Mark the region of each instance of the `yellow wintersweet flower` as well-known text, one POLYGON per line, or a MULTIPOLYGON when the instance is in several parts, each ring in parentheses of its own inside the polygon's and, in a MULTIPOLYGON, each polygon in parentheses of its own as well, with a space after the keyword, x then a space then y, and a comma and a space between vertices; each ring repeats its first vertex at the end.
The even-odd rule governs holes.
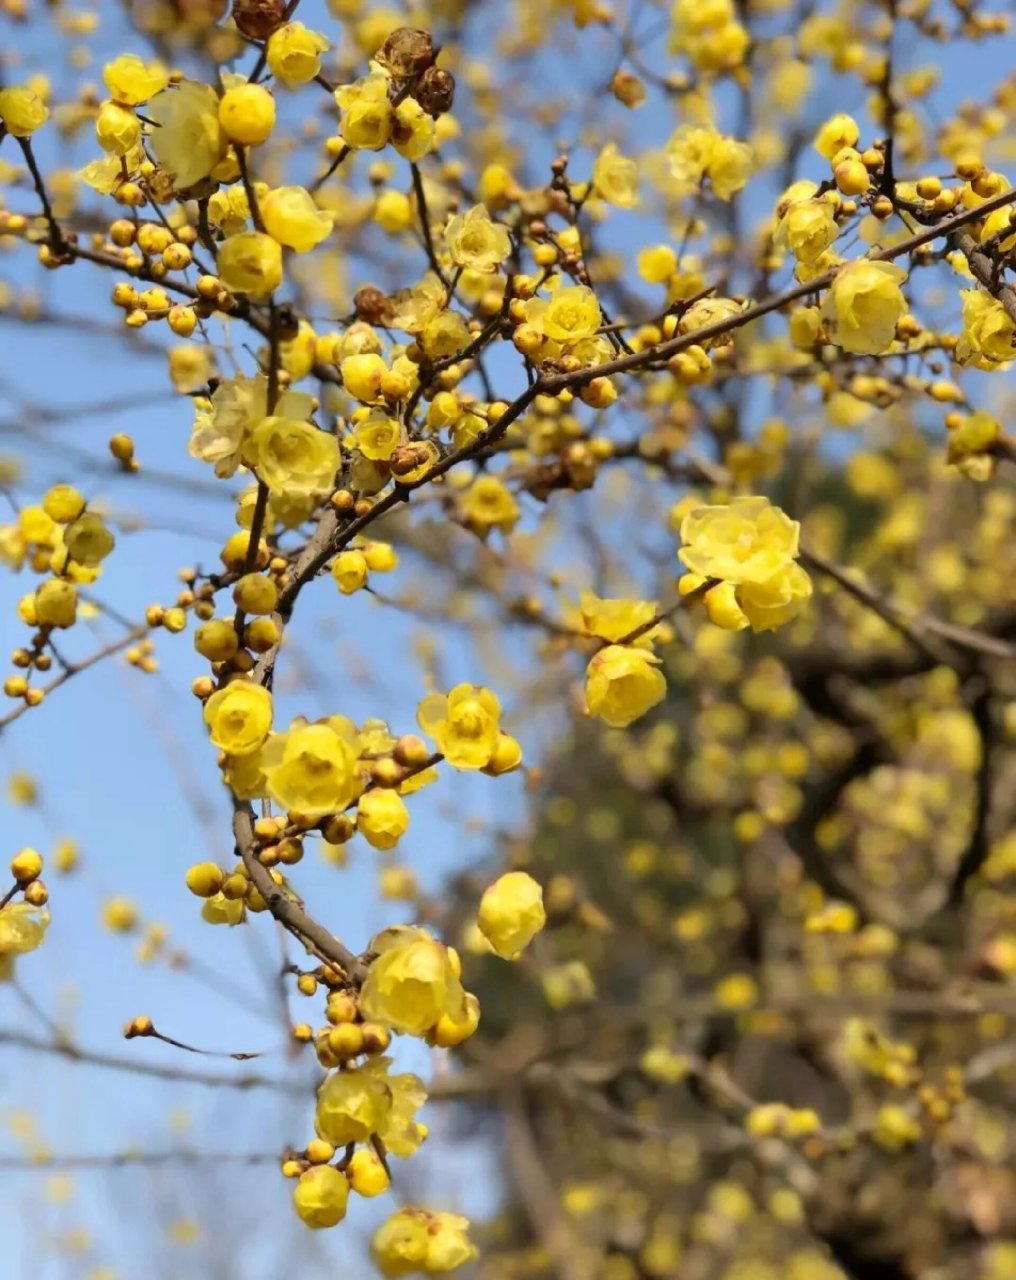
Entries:
POLYGON ((273 494, 290 498, 307 498, 326 493, 331 489, 340 463, 340 449, 335 436, 306 422, 272 415, 262 420, 251 434, 243 456, 273 494))
POLYGON ((968 415, 963 415, 957 423, 949 429, 947 441, 947 461, 973 480, 984 482, 993 476, 998 460, 993 451, 1003 434, 1000 422, 983 411, 977 411, 968 415))
POLYGON ((371 949, 381 952, 371 963, 360 994, 360 1007, 364 1016, 377 1021, 397 1032, 421 1036, 446 1014, 460 1022, 465 1015, 465 994, 447 948, 421 929, 396 929, 387 931, 374 940, 371 949))
POLYGON ((9 904, 0 909, 0 957, 24 954, 37 949, 42 943, 50 921, 49 913, 24 902, 9 904))
POLYGON ((283 277, 282 250, 279 242, 270 235, 255 231, 246 231, 229 237, 219 245, 217 256, 218 273, 225 287, 233 292, 263 296, 271 293, 281 284, 283 277))
POLYGON ((529 299, 524 306, 526 322, 552 340, 566 344, 575 343, 594 336, 602 323, 602 318, 599 303, 594 292, 586 285, 562 285, 554 289, 549 300, 538 298, 529 299))
POLYGON ((396 1277, 415 1272, 430 1274, 447 1273, 472 1260, 478 1252, 468 1238, 469 1219, 450 1213, 433 1213, 413 1207, 406 1207, 396 1212, 375 1231, 371 1243, 372 1257, 383 1277, 396 1277))
POLYGON ((307 28, 304 24, 294 21, 277 28, 269 37, 266 53, 268 69, 286 89, 294 89, 313 80, 321 71, 321 54, 329 49, 329 42, 325 36, 307 28))
POLYGON ((349 146, 358 149, 381 150, 391 138, 396 119, 388 95, 389 82, 385 75, 377 73, 359 79, 351 84, 340 86, 334 91, 334 96, 341 113, 340 122, 340 135, 349 146))
POLYGON ((125 156, 138 146, 141 138, 141 123, 134 111, 112 100, 103 103, 99 110, 95 123, 97 140, 104 151, 120 157, 125 156))
POLYGON ((242 756, 256 752, 264 743, 271 729, 273 708, 271 694, 267 689, 245 681, 234 681, 212 694, 204 706, 203 717, 209 728, 210 739, 215 746, 231 755, 242 756))
POLYGON ((723 134, 710 125, 682 124, 671 136, 667 145, 667 153, 676 193, 682 195, 698 191, 707 178, 714 193, 722 200, 729 200, 746 185, 751 172, 753 153, 750 145, 723 134))
POLYGON ((44 582, 36 589, 34 597, 34 607, 35 621, 42 626, 65 628, 72 626, 77 619, 77 588, 73 583, 56 578, 51 578, 44 582))
POLYGON ((383 1076, 362 1068, 332 1073, 320 1087, 315 1114, 315 1126, 318 1136, 338 1146, 353 1142, 367 1142, 373 1134, 379 1134, 391 1109, 392 1095, 383 1076))
POLYGON ((138 54, 122 54, 103 67, 103 79, 112 99, 125 106, 135 106, 147 101, 166 88, 169 78, 167 70, 158 62, 146 63, 138 54))
POLYGON ((525 872, 516 870, 503 875, 486 889, 481 899, 478 915, 479 929, 494 951, 504 959, 514 960, 544 926, 546 921, 541 885, 525 872))
POLYGON ((414 98, 408 97, 399 102, 394 112, 391 140, 396 151, 405 158, 413 162, 417 162, 432 149, 435 135, 435 119, 427 113, 414 98))
MULTIPOLYGON (((211 409, 206 401, 198 408, 188 448, 190 455, 214 465, 216 474, 223 477, 232 475, 242 460, 242 453, 251 432, 267 415, 267 377, 263 374, 252 378, 240 377, 222 380, 211 397, 211 409)), ((292 420, 306 420, 313 411, 314 398, 304 392, 286 391, 279 396, 275 408, 276 416, 292 420)))
POLYGON ((192 80, 184 80, 157 93, 148 103, 145 114, 153 123, 149 139, 152 151, 159 164, 169 172, 176 189, 183 190, 193 186, 209 175, 225 154, 227 144, 219 122, 219 100, 212 86, 192 80))
POLYGON ((601 598, 588 591, 584 591, 581 596, 579 609, 583 629, 590 635, 615 643, 622 640, 649 622, 657 614, 657 602, 651 601, 601 598))
POLYGON ((853 147, 857 144, 860 134, 859 126, 851 116, 845 113, 837 113, 822 124, 816 134, 814 141, 815 150, 824 158, 831 161, 838 152, 847 147, 853 147))
POLYGON ((678 557, 694 573, 706 578, 718 578, 735 584, 765 581, 791 564, 798 552, 800 525, 763 497, 741 497, 727 505, 701 506, 689 512, 682 520, 680 534, 683 545, 678 557))
POLYGON ((426 1136, 427 1128, 416 1120, 416 1113, 426 1101, 427 1095, 422 1079, 412 1073, 388 1074, 391 1060, 386 1057, 369 1060, 362 1069, 366 1073, 383 1078, 391 1096, 391 1104, 379 1133, 388 1153, 402 1159, 409 1157, 419 1148, 426 1136))
POLYGON ((307 252, 315 247, 332 233, 333 221, 331 215, 319 209, 310 193, 302 187, 290 186, 270 190, 260 201, 260 210, 266 231, 280 243, 301 253, 307 252))
POLYGON ((835 219, 833 207, 829 201, 821 199, 808 199, 792 203, 780 220, 774 236, 774 244, 788 248, 801 263, 812 264, 834 242, 840 231, 835 219))
POLYGON ((381 409, 374 409, 355 422, 353 429, 353 438, 356 446, 364 457, 376 461, 384 461, 389 460, 401 441, 402 428, 400 422, 381 409))
POLYGON ((686 54, 698 71, 706 73, 728 71, 741 65, 750 42, 749 32, 737 21, 734 0, 675 0, 672 12, 672 28, 671 50, 686 54))
POLYGON ((459 510, 464 523, 483 538, 494 527, 505 533, 510 533, 520 518, 521 510, 514 496, 497 476, 484 473, 479 475, 461 496, 459 502, 459 510))
POLYGON ((336 557, 331 566, 331 573, 341 592, 346 595, 352 594, 364 587, 369 577, 369 566, 365 554, 360 549, 350 549, 342 552, 336 557))
POLYGON ((463 683, 456 686, 446 695, 435 693, 429 695, 420 702, 417 712, 417 721, 421 729, 435 741, 437 748, 452 766, 459 769, 481 769, 489 763, 497 747, 499 730, 500 704, 495 694, 485 687, 463 683))
POLYGON ((592 181, 596 194, 610 204, 623 209, 633 208, 638 203, 638 169, 635 161, 621 154, 615 143, 608 143, 599 153, 593 166, 592 181))
POLYGON ((77 563, 89 567, 96 567, 114 550, 115 538, 100 516, 93 512, 85 511, 64 528, 63 540, 68 556, 77 563))
POLYGON ((50 113, 46 104, 33 90, 22 86, 11 86, 0 90, 0 120, 12 136, 24 138, 29 136, 46 122, 50 113))
POLYGON ((507 228, 491 220, 484 205, 476 205, 463 214, 458 214, 450 218, 444 232, 445 240, 451 261, 457 266, 486 274, 495 272, 511 251, 510 237, 507 228))
POLYGON ((307 1226, 318 1229, 335 1226, 345 1217, 350 1188, 349 1183, 343 1173, 330 1164, 311 1166, 303 1172, 293 1188, 293 1203, 297 1214, 307 1226))
POLYGON ((592 656, 587 669, 585 691, 587 712, 600 718, 612 727, 623 728, 637 720, 666 696, 666 680, 658 668, 661 660, 646 649, 619 645, 609 645, 592 656))
POLYGON ((821 309, 821 316, 833 342, 846 351, 858 354, 881 354, 887 351, 893 342, 897 322, 907 309, 907 303, 899 285, 908 277, 905 269, 893 263, 861 261, 848 262, 838 270, 821 309))
POLYGON ((298 726, 269 739, 258 761, 266 781, 268 793, 284 810, 315 818, 342 811, 355 801, 363 785, 357 770, 358 752, 354 733, 346 722, 334 717, 326 723, 298 726))
POLYGON ((384 851, 394 848, 409 827, 409 815, 405 803, 394 789, 382 787, 373 787, 362 793, 357 806, 357 829, 373 848, 384 851))
POLYGON ((986 370, 1005 368, 1016 355, 1014 348, 1016 325, 1006 312, 1001 302, 979 289, 961 290, 963 328, 956 347, 956 358, 962 364, 986 370))
POLYGON ((812 596, 812 586, 810 578, 803 568, 795 562, 788 565, 764 581, 743 583, 736 588, 737 601, 753 631, 758 632, 774 629, 793 619, 812 596))

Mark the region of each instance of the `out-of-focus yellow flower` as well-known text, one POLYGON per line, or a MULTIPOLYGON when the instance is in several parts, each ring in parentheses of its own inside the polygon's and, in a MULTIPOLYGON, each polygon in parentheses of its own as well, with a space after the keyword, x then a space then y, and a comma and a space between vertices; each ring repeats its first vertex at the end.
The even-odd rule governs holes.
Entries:
POLYGON ((28 137, 45 123, 49 117, 49 109, 43 100, 32 90, 23 86, 11 86, 0 90, 0 120, 12 136, 23 138, 28 137))
POLYGON ((279 242, 270 235, 255 231, 246 231, 228 237, 218 248, 217 263, 219 275, 225 287, 237 293, 250 294, 260 297, 271 293, 281 284, 283 277, 282 252, 279 242))
POLYGON ((24 954, 37 949, 42 943, 50 921, 49 913, 24 902, 9 904, 0 909, 0 957, 24 954))
POLYGON ((459 499, 459 509, 464 523, 482 537, 495 527, 505 533, 510 533, 520 518, 521 510, 514 496, 498 477, 489 473, 483 473, 477 477, 459 499))
POLYGON ((851 116, 845 113, 837 113, 822 124, 816 134, 814 141, 815 150, 824 158, 831 161, 838 152, 848 147, 853 147, 857 144, 860 134, 859 126, 851 116))
POLYGON ((633 208, 638 203, 638 168, 635 160, 621 154, 616 144, 608 143, 599 153, 593 166, 592 181, 596 193, 610 204, 623 209, 633 208))
POLYGON ((330 235, 333 227, 332 217, 317 207, 311 194, 304 188, 296 186, 271 189, 260 201, 260 210, 266 231, 280 243, 301 253, 310 251, 330 235))
POLYGON ((546 920, 541 885, 525 872, 516 871, 504 874, 488 887, 482 896, 478 914, 478 922, 480 930, 494 951, 504 959, 514 960, 544 927, 546 920))
POLYGON ((135 106, 148 101, 167 86, 169 78, 166 68, 158 62, 147 63, 136 54, 122 54, 103 67, 103 79, 112 99, 125 106, 135 106))
POLYGON ((798 261, 808 264, 813 263, 835 240, 839 232, 831 203, 823 199, 809 199, 792 203, 780 220, 773 239, 777 245, 789 248, 798 261))
POLYGON ((169 173, 177 190, 190 188, 208 176, 225 154, 227 144, 220 125, 218 112, 219 100, 212 86, 192 80, 184 80, 157 93, 148 103, 145 114, 153 123, 149 139, 152 151, 158 161, 169 173))
POLYGON ((671 136, 667 145, 667 154, 677 194, 689 194, 700 189, 705 179, 719 199, 728 200, 746 185, 751 172, 753 153, 750 145, 723 134, 710 125, 682 124, 671 136))
POLYGON ((441 1274, 452 1271, 472 1260, 478 1252, 467 1236, 469 1219, 450 1213, 433 1213, 408 1206, 395 1213, 375 1231, 371 1243, 372 1256, 382 1275, 389 1277, 402 1276, 414 1272, 441 1274))

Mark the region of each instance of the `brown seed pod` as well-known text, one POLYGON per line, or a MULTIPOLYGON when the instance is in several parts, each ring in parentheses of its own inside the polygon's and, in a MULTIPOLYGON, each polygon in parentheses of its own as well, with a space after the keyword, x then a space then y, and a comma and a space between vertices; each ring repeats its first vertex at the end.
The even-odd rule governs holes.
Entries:
POLYGON ((243 35, 252 40, 265 41, 285 20, 285 0, 233 0, 232 16, 237 28, 243 35))
POLYGON ((449 111, 454 103, 455 81, 453 74, 445 69, 431 66, 421 76, 413 94, 425 112, 435 118, 449 111))
POLYGON ((408 27, 401 27, 392 32, 374 55, 376 61, 396 78, 407 79, 420 74, 432 65, 436 55, 431 36, 427 31, 408 27))

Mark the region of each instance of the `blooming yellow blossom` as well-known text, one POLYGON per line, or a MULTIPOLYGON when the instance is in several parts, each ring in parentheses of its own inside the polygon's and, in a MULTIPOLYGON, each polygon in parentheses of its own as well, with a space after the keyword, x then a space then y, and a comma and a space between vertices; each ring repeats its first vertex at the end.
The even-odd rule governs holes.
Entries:
POLYGON ((593 166, 592 181, 596 193, 610 204, 623 209, 633 208, 638 203, 638 169, 635 161, 621 154, 616 144, 608 143, 599 153, 593 166))
POLYGON ((833 342, 844 350, 857 354, 881 354, 888 350, 894 340, 896 323, 907 310, 907 303, 899 285, 907 278, 906 270, 890 262, 871 262, 863 261, 848 262, 838 270, 821 309, 821 316, 833 342))
POLYGON ((494 951, 503 958, 511 960, 516 958, 546 923, 541 886, 526 872, 517 871, 504 874, 486 889, 481 899, 478 915, 479 929, 494 951))
POLYGON ((270 235, 255 231, 247 231, 228 237, 218 248, 217 263, 219 275, 225 287, 235 292, 263 296, 269 294, 281 284, 283 276, 282 253, 280 243, 270 235))
POLYGON ((310 193, 302 187, 291 186, 271 189, 260 201, 260 210, 266 231, 278 242, 302 254, 314 248, 331 234, 333 226, 332 216, 319 209, 310 193))
POLYGON ((637 720, 666 697, 666 679, 659 670, 660 659, 646 649, 612 644, 594 654, 587 667, 585 694, 587 712, 600 718, 612 727, 623 728, 637 720))
POLYGON ((42 944, 50 919, 49 913, 24 902, 15 902, 0 908, 0 957, 24 954, 36 949, 42 944))
POLYGON ((817 132, 814 141, 815 150, 824 158, 831 161, 838 152, 848 147, 853 147, 857 144, 860 134, 859 126, 852 117, 844 113, 838 113, 824 122, 817 132))
POLYGON ((64 528, 63 540, 68 556, 79 564, 89 567, 97 567, 112 551, 115 544, 114 536, 100 516, 93 512, 85 511, 64 528))
POLYGON ((331 573, 341 592, 347 596, 365 587, 369 574, 368 560, 360 549, 349 549, 340 553, 332 563, 331 573))
POLYGON ((477 477, 460 498, 460 511, 465 524, 480 536, 484 536, 495 527, 504 533, 510 533, 520 518, 521 510, 514 496, 498 477, 489 473, 483 473, 477 477))
POLYGON ((680 535, 683 544, 678 556, 692 572, 706 578, 718 578, 734 583, 763 582, 790 565, 798 553, 800 525, 763 497, 743 497, 727 505, 704 506, 693 509, 682 520, 680 535))
POLYGON ((360 1007, 363 1014, 398 1032, 421 1036, 445 1014, 459 1021, 464 1015, 464 991, 452 963, 447 949, 421 930, 407 930, 408 938, 399 931, 388 931, 395 936, 376 938, 374 948, 385 947, 371 963, 360 994, 360 1007))
POLYGON ((510 253, 511 243, 507 228, 491 220, 484 205, 475 205, 465 213, 450 217, 444 232, 445 240, 451 260, 455 265, 486 274, 493 273, 510 253))
POLYGON ((125 156, 139 146, 141 134, 141 123, 134 111, 113 101, 106 101, 100 108, 96 120, 96 137, 103 150, 116 156, 125 156))
POLYGON ((354 443, 364 457, 376 461, 389 460, 401 441, 402 427, 398 420, 392 417, 381 409, 375 409, 356 421, 353 430, 354 443))
POLYGON ((340 449, 335 436, 308 423, 274 415, 262 419, 250 436, 244 457, 273 494, 289 497, 311 497, 328 492, 332 487, 340 461, 340 449))
POLYGON ((230 755, 241 756, 256 752, 266 740, 271 729, 273 708, 271 694, 267 689, 245 681, 234 681, 214 693, 205 704, 203 714, 213 744, 230 755))
POLYGON ((667 153, 677 194, 689 194, 700 189, 704 180, 708 180, 713 191, 721 200, 729 200, 746 185, 751 172, 753 153, 750 145, 723 134, 711 126, 683 124, 671 136, 667 145, 667 153))
POLYGON ((315 1125, 318 1136, 338 1146, 353 1142, 363 1142, 381 1131, 391 1107, 392 1097, 383 1075, 362 1069, 331 1073, 319 1089, 315 1117, 315 1125))
POLYGON ((450 1213, 431 1213, 418 1208, 406 1207, 397 1211, 376 1230, 371 1241, 372 1258, 384 1277, 398 1277, 412 1273, 441 1274, 452 1271, 473 1259, 477 1252, 467 1236, 469 1223, 466 1218, 450 1213))
POLYGON ((23 86, 11 86, 6 88, 0 88, 0 120, 12 136, 24 138, 29 136, 49 119, 49 109, 41 98, 32 90, 23 86))
POLYGON ((583 629, 590 635, 615 643, 623 640, 634 632, 641 629, 655 617, 657 612, 657 602, 651 601, 601 598, 585 590, 580 599, 579 610, 583 629))
POLYGON ((675 0, 672 12, 672 34, 671 49, 686 54, 696 69, 704 73, 727 72, 741 65, 750 42, 749 33, 737 20, 734 0, 675 0))
POLYGON ((299 726, 269 739, 258 761, 265 778, 269 795, 284 809, 314 818, 341 811, 355 801, 363 785, 357 770, 358 752, 355 735, 350 724, 336 716, 325 723, 299 726))
POLYGON ((582 285, 559 285, 553 292, 549 300, 534 297, 525 303, 526 322, 548 337, 563 344, 572 344, 591 337, 596 333, 602 322, 602 316, 597 298, 589 287, 582 285))
POLYGON ((801 263, 812 264, 835 240, 839 232, 831 202, 821 199, 809 199, 792 203, 778 224, 773 240, 777 245, 788 248, 801 263))
POLYGON ((394 112, 388 97, 389 82, 386 76, 377 72, 347 85, 339 86, 334 92, 336 102, 340 109, 340 134, 349 147, 360 149, 381 150, 391 138, 395 122, 394 112))
POLYGON ((177 190, 190 188, 208 176, 225 154, 226 142, 219 120, 219 99, 211 86, 193 80, 184 80, 157 93, 147 104, 145 116, 153 122, 148 140, 155 158, 169 173, 177 190))
POLYGON ((760 632, 774 629, 793 619, 812 596, 812 585, 809 576, 795 561, 763 581, 748 581, 739 585, 736 590, 737 601, 753 631, 760 632))
POLYGON ((367 404, 377 401, 381 396, 381 383, 388 371, 388 367, 381 356, 372 352, 345 356, 340 363, 340 371, 345 388, 355 398, 367 404))
POLYGON ((959 363, 987 370, 1005 368, 1016 355, 1014 340, 1016 336, 1016 324, 1006 312, 1001 302, 979 289, 961 290, 963 327, 956 348, 956 356, 959 363))
POLYGON ((266 50, 267 65, 272 74, 286 89, 294 89, 313 80, 321 71, 321 54, 329 49, 329 42, 324 35, 309 29, 302 23, 294 21, 285 24, 275 30, 269 37, 266 50))
POLYGON ((112 99, 125 106, 135 106, 148 101, 167 86, 169 77, 166 68, 159 62, 147 63, 136 54, 122 54, 103 67, 103 79, 112 99))
POLYGON ((464 683, 456 686, 446 695, 435 693, 429 695, 420 702, 417 712, 417 721, 423 731, 435 741, 437 748, 452 766, 459 769, 481 769, 489 763, 497 746, 499 730, 500 705, 495 694, 487 688, 464 683))

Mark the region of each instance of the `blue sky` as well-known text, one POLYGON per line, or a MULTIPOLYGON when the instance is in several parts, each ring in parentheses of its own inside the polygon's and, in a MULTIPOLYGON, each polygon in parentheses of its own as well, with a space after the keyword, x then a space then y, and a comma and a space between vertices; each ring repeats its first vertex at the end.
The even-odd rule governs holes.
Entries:
MULTIPOLYGON (((118 661, 101 663, 0 736, 0 780, 23 770, 39 780, 40 802, 28 808, 2 805, 5 857, 27 844, 48 854, 58 837, 72 835, 82 846, 82 870, 68 879, 50 875, 53 923, 47 945, 19 966, 20 980, 36 1004, 89 1048, 135 1054, 140 1061, 213 1068, 217 1064, 151 1043, 123 1043, 119 1028, 142 1011, 169 1035, 216 1050, 270 1050, 252 1068, 313 1078, 311 1063, 289 1064, 279 1049, 279 1016, 267 992, 280 941, 264 917, 245 930, 210 929, 182 884, 189 863, 228 853, 228 808, 188 685, 201 668, 189 636, 158 637, 159 676, 144 676, 118 661), (171 942, 246 994, 238 1001, 162 964, 142 966, 133 961, 133 942, 98 928, 101 901, 114 892, 136 900, 146 921, 168 924, 171 942)), ((162 355, 135 352, 81 326, 22 326, 0 316, 0 450, 25 464, 17 499, 32 502, 51 482, 81 477, 81 455, 96 460, 85 490, 128 526, 100 584, 103 599, 133 620, 153 601, 169 602, 180 566, 213 563, 232 516, 228 493, 168 486, 144 475, 162 471, 207 484, 211 474, 185 455, 190 415, 187 401, 172 396, 162 355), (143 468, 141 477, 119 476, 106 460, 105 441, 115 430, 132 433, 143 468), (28 416, 33 403, 51 412, 40 422, 28 416)), ((269 1105, 265 1094, 239 1095, 115 1074, 10 1050, 0 1055, 0 1098, 6 1107, 33 1112, 43 1141, 59 1154, 113 1152, 135 1142, 159 1150, 181 1140, 206 1149, 265 1152, 311 1137, 309 1101, 269 1105), (171 1111, 191 1117, 184 1139, 172 1128, 171 1111)), ((0 1229, 17 1267, 4 1276, 65 1280, 102 1263, 133 1280, 146 1234, 159 1231, 159 1215, 206 1213, 208 1199, 249 1216, 254 1234, 242 1274, 255 1280, 279 1275, 277 1257, 258 1224, 274 1239, 286 1218, 285 1187, 272 1165, 225 1176, 219 1188, 198 1177, 189 1203, 163 1200, 163 1182, 135 1173, 81 1175, 75 1199, 61 1207, 40 1199, 37 1173, 13 1176, 0 1203, 0 1229), (38 1249, 34 1233, 83 1222, 99 1239, 86 1264, 38 1249)), ((284 654, 279 687, 283 713, 382 716, 398 729, 412 729, 415 704, 425 690, 414 647, 421 630, 413 619, 362 596, 340 599, 327 579, 302 599, 295 630, 315 672, 313 687, 290 687, 284 654)), ((463 776, 448 779, 415 800, 405 854, 427 890, 438 891, 444 876, 490 852, 484 826, 507 825, 522 807, 522 780, 463 776)), ((352 946, 361 947, 378 927, 405 918, 404 907, 377 902, 372 850, 356 846, 343 872, 310 855, 294 877, 316 914, 352 946)), ((10 253, 0 258, 0 279, 31 285, 49 310, 105 323, 115 317, 103 300, 113 278, 87 266, 48 275, 10 253)), ((435 1141, 414 1165, 421 1183, 443 1207, 486 1210, 482 1156, 439 1138, 448 1120, 430 1107, 435 1141)), ((951 58, 942 109, 996 81, 1012 66, 1013 41, 1005 40, 951 58)), ((459 629, 434 632, 448 682, 484 678, 487 664, 459 629)), ((32 28, 1 28, 29 69, 67 76, 66 64, 32 28)), ((349 1229, 309 1243, 322 1256, 360 1246, 360 1227, 380 1210, 359 1204, 349 1229)), ((0 1027, 46 1031, 12 988, 0 988, 0 1027)), ((0 611, 8 648, 21 640, 12 607, 30 580, 0 575, 0 611)), ((864 107, 855 83, 843 101, 833 79, 815 90, 815 112, 864 107)), ((575 38, 577 74, 592 87, 603 67, 588 54, 599 38, 595 32, 575 38)), ((121 42, 113 4, 95 49, 144 48, 138 38, 121 42)), ((81 656, 116 633, 103 621, 92 636, 68 639, 67 652, 81 656)), ((637 119, 648 134, 664 138, 673 122, 653 106, 637 119)), ((511 727, 523 737, 541 732, 534 708, 520 708, 511 727)), ((163 1273, 171 1280, 192 1268, 183 1248, 163 1273)), ((427 1054, 409 1049, 404 1061, 429 1075, 427 1054)), ((621 246, 627 234, 619 219, 608 234, 621 246)), ((17 1152, 17 1142, 0 1132, 0 1150, 17 1152)), ((321 7, 309 3, 300 10, 313 25, 321 7)), ((640 244, 659 238, 660 228, 647 227, 640 244)))

